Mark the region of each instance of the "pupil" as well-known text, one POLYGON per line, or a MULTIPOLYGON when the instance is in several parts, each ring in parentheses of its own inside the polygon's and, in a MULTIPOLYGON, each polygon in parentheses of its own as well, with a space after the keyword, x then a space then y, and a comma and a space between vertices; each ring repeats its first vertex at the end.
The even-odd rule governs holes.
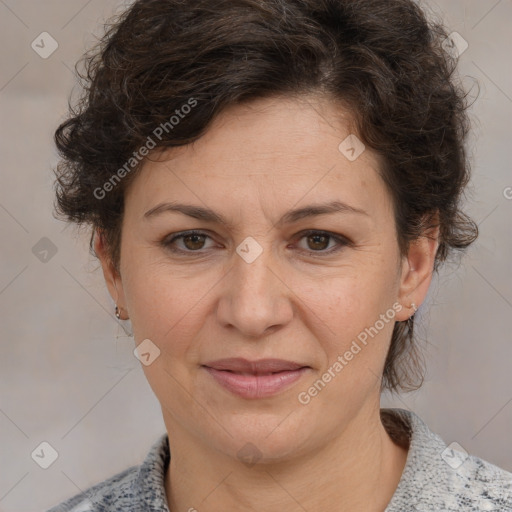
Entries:
MULTIPOLYGON (((316 249, 325 249, 326 247, 325 243, 329 237, 328 237, 324 235, 311 235, 308 237, 310 241, 312 240, 316 240, 320 239, 323 240, 324 243, 320 242, 320 245, 324 247, 316 247, 316 249)), ((313 242, 313 246, 314 245, 318 242, 313 242)))
POLYGON ((199 239, 204 238, 204 235, 188 235, 184 240, 186 245, 188 249, 200 249, 202 245, 203 243, 204 245, 204 240, 197 242, 198 237, 199 239), (186 242, 191 240, 193 240, 192 243, 192 247, 190 247, 188 243, 186 242), (194 245, 198 242, 199 246, 194 245))

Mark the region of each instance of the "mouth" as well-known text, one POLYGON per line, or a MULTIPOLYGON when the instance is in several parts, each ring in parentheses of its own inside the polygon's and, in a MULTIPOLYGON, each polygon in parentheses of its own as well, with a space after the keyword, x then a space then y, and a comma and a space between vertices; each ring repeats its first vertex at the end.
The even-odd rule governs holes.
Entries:
POLYGON ((312 367, 295 362, 278 359, 269 359, 254 361, 238 358, 231 358, 206 363, 202 366, 213 378, 216 383, 232 393, 246 399, 253 399, 269 397, 283 391, 299 380, 304 374, 311 370, 312 367))

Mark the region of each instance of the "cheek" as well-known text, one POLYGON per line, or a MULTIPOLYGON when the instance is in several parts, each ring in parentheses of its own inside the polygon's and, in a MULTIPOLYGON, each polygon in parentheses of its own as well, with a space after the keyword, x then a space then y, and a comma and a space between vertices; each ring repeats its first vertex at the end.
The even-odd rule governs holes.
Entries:
POLYGON ((366 327, 372 325, 379 319, 379 315, 385 313, 395 301, 396 295, 396 286, 394 277, 390 271, 372 271, 371 265, 367 265, 362 269, 352 269, 343 276, 332 276, 328 279, 311 282, 309 286, 300 288, 296 286, 297 294, 310 312, 316 318, 319 323, 324 325, 332 337, 334 336, 338 343, 342 345, 349 338, 356 336, 366 327))
POLYGON ((337 404, 341 411, 350 407, 361 400, 379 384, 379 378, 386 356, 393 329, 395 312, 392 306, 396 300, 396 283, 395 275, 389 265, 384 267, 377 263, 381 259, 376 259, 372 265, 368 262, 360 267, 351 269, 344 276, 326 280, 321 288, 312 285, 303 291, 304 300, 310 311, 309 317, 321 319, 316 321, 317 329, 310 326, 317 344, 321 346, 323 354, 320 372, 311 385, 323 390, 317 404, 324 403, 337 404), (329 384, 324 389, 322 384, 315 384, 318 378, 328 380, 329 384), (385 320, 381 321, 381 315, 386 315, 385 320))
POLYGON ((140 259, 138 263, 126 273, 129 277, 124 285, 126 299, 132 323, 135 339, 137 343, 147 338, 175 353, 183 351, 189 341, 201 326, 200 318, 206 314, 203 310, 205 302, 200 300, 204 293, 197 283, 181 278, 179 272, 171 272, 169 268, 160 264, 153 264, 145 265, 140 259))
POLYGON ((160 350, 158 357, 149 365, 141 365, 150 386, 162 405, 167 408, 167 412, 185 410, 191 406, 189 394, 182 389, 192 389, 189 373, 197 359, 197 347, 194 341, 200 337, 204 322, 208 314, 205 309, 206 301, 201 299, 205 293, 195 283, 176 277, 161 266, 157 267, 150 265, 145 268, 141 263, 137 268, 133 268, 125 288, 136 345, 147 339, 151 340, 160 350))
POLYGON ((392 306, 395 301, 388 279, 383 278, 378 283, 375 279, 357 278, 350 277, 331 280, 328 288, 324 288, 324 292, 310 290, 305 295, 308 315, 315 324, 308 327, 313 333, 315 342, 322 352, 321 366, 317 375, 302 391, 313 399, 320 415, 325 404, 343 414, 363 401, 366 396, 379 386, 380 377, 394 326, 394 311, 392 306), (387 314, 384 321, 380 317, 387 314))

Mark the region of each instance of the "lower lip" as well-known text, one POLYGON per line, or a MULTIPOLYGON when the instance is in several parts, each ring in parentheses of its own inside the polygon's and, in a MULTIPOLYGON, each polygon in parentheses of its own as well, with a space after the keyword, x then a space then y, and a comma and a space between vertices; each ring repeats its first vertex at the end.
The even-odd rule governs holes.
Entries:
POLYGON ((208 367, 204 367, 220 385, 234 394, 247 399, 255 399, 269 397, 274 395, 284 390, 300 379, 309 368, 304 367, 296 370, 280 372, 268 375, 245 375, 234 373, 224 370, 218 370, 208 367))

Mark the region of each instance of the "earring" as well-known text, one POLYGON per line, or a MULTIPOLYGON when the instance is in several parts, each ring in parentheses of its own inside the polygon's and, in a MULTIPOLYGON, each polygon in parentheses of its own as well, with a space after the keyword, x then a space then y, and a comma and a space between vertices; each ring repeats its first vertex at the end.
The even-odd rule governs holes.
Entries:
POLYGON ((417 305, 416 307, 415 303, 411 303, 411 306, 408 306, 413 309, 414 309, 415 314, 418 310, 417 305))
MULTIPOLYGON (((126 319, 121 319, 121 308, 119 308, 116 304, 115 309, 115 315, 118 320, 120 320, 118 323, 118 329, 120 325, 124 332, 127 337, 132 337, 133 335, 131 324, 129 317, 126 319)), ((116 338, 119 338, 121 336, 116 335, 116 338)))

